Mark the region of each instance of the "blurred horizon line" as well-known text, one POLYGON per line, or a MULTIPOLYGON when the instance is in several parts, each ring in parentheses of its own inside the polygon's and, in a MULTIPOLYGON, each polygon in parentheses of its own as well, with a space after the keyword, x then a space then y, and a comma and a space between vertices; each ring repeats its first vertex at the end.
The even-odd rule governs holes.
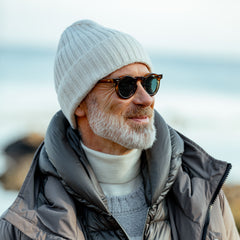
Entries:
MULTIPOLYGON (((240 61, 240 56, 229 53, 229 54, 221 52, 213 53, 207 53, 203 52, 201 53, 197 51, 172 50, 164 50, 160 48, 153 48, 145 47, 146 50, 150 56, 151 57, 158 57, 165 58, 170 61, 170 58, 174 58, 174 60, 182 61, 189 60, 194 60, 199 59, 197 60, 203 62, 201 61, 224 63, 229 63, 234 64, 235 62, 238 66, 240 61)), ((50 45, 44 44, 40 45, 34 44, 29 45, 25 44, 11 44, 1 43, 0 41, 0 52, 24 53, 24 52, 33 53, 33 52, 51 55, 55 55, 55 54, 57 50, 57 46, 50 45)))

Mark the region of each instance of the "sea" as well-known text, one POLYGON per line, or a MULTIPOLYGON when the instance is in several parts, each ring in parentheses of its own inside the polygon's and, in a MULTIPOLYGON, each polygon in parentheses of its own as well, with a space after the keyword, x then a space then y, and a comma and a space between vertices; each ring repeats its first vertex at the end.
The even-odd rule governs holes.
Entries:
MULTIPOLYGON (((227 161, 232 163, 232 170, 227 180, 227 184, 240 184, 240 161, 239 157, 240 145, 240 57, 221 57, 213 55, 177 54, 151 50, 150 55, 153 66, 153 72, 163 74, 159 92, 155 98, 155 107, 169 125, 193 140, 215 158, 227 161)), ((0 47, 0 167, 0 176, 7 167, 7 159, 3 152, 4 147, 16 139, 33 132, 44 134, 51 118, 59 108, 53 82, 53 70, 55 49, 36 47, 6 47, 0 47)), ((17 195, 17 191, 6 191, 0 186, 0 214, 11 204, 17 195)))

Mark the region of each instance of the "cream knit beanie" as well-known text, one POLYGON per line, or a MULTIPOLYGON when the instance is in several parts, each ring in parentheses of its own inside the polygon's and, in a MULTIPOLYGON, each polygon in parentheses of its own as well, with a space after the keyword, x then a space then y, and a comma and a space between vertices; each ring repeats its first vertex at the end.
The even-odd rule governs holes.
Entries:
POLYGON ((91 90, 99 80, 126 65, 137 62, 144 63, 151 71, 151 63, 148 56, 139 42, 129 35, 113 29, 106 28, 90 20, 81 20, 68 27, 63 33, 60 39, 55 60, 54 73, 55 87, 57 94, 59 103, 63 113, 73 128, 77 128, 74 113, 77 107, 80 103, 91 90))

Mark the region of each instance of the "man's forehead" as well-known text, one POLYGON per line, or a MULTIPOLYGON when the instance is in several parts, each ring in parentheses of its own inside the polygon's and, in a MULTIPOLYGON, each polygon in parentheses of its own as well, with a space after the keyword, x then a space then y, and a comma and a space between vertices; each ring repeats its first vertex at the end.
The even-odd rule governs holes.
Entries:
POLYGON ((150 72, 149 71, 148 67, 145 64, 141 63, 133 63, 128 65, 127 65, 115 71, 109 75, 104 78, 117 78, 121 76, 127 75, 132 76, 142 76, 150 72))

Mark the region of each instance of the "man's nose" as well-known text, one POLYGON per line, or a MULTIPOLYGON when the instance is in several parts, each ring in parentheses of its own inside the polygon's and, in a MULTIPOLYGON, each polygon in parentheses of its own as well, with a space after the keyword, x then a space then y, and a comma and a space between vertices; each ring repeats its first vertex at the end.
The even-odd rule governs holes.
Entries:
POLYGON ((143 87, 140 81, 138 81, 137 84, 137 89, 133 97, 133 100, 134 104, 138 105, 147 106, 151 106, 154 102, 154 97, 150 96, 143 87))

